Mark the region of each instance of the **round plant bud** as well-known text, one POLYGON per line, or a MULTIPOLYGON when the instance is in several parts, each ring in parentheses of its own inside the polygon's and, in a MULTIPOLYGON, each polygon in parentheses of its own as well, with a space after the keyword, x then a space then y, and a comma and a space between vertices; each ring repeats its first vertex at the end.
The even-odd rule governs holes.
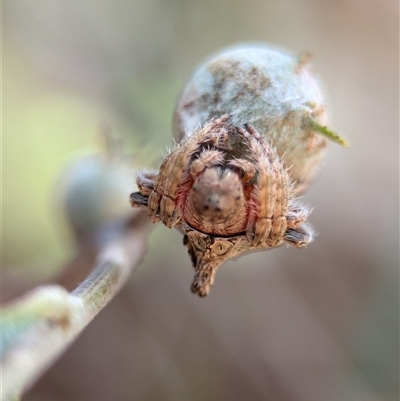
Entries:
POLYGON ((133 165, 119 158, 113 158, 103 154, 93 154, 77 158, 67 167, 60 180, 59 198, 68 221, 78 241, 88 237, 98 230, 101 226, 114 220, 123 218, 138 211, 132 211, 126 199, 126 188, 132 187, 132 179, 133 165))
POLYGON ((201 65, 187 83, 178 100, 174 116, 174 138, 178 142, 187 134, 192 134, 197 128, 213 118, 229 114, 232 124, 239 126, 250 125, 256 130, 275 148, 285 168, 289 168, 294 185, 299 192, 305 189, 314 175, 327 142, 326 137, 343 144, 343 140, 324 126, 326 117, 324 102, 318 83, 311 75, 306 58, 297 58, 262 45, 248 45, 225 49, 201 65))

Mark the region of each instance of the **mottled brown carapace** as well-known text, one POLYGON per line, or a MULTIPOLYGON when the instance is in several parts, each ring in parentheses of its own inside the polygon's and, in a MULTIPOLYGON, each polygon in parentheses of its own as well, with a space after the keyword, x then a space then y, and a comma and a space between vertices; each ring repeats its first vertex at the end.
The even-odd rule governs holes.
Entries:
POLYGON ((188 248, 195 271, 195 277, 191 290, 201 296, 207 295, 214 280, 215 272, 220 265, 229 259, 251 251, 272 248, 284 243, 298 247, 304 246, 311 241, 312 236, 310 228, 304 223, 310 211, 296 201, 293 187, 287 170, 280 161, 274 148, 249 125, 236 126, 231 123, 229 115, 213 119, 177 144, 165 158, 158 172, 142 172, 137 175, 138 192, 131 194, 131 206, 146 208, 153 222, 161 221, 169 228, 176 226, 184 235, 184 243, 188 248))

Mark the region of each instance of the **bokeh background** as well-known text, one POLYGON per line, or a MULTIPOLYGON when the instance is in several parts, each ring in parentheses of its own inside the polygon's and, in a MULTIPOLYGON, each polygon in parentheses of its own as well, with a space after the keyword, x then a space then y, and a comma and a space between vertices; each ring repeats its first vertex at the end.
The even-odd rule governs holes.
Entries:
MULTIPOLYGON (((210 53, 224 46, 243 41, 262 41, 286 48, 296 53, 306 50, 314 53, 314 70, 325 86, 332 127, 352 142, 348 150, 331 143, 317 180, 302 200, 315 207, 310 220, 319 235, 306 250, 281 248, 248 256, 222 266, 209 297, 200 300, 189 292, 193 272, 179 233, 158 225, 151 235, 149 253, 126 287, 26 396, 25 400, 99 401, 152 400, 397 401, 399 380, 399 78, 399 9, 398 0, 202 0, 135 0, 129 1, 63 0, 2 0, 3 66, 2 140, 3 144, 2 183, 3 301, 58 276, 76 248, 60 208, 64 173, 73 159, 101 151, 98 128, 107 123, 141 167, 157 166, 164 148, 171 145, 171 115, 179 92, 197 64, 210 53)), ((134 181, 134 168, 122 196, 126 203, 134 181)))

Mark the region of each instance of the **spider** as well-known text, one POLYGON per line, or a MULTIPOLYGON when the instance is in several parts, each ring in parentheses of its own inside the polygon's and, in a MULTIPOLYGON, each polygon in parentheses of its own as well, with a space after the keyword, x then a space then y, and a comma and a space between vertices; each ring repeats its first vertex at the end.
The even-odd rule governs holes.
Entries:
POLYGON ((168 228, 177 227, 184 235, 184 244, 188 249, 195 272, 195 278, 190 289, 201 296, 207 295, 213 283, 216 271, 227 260, 249 252, 277 247, 283 243, 297 247, 303 247, 312 240, 312 232, 309 226, 305 223, 310 211, 296 201, 294 188, 287 170, 283 165, 274 148, 250 125, 237 126, 232 123, 229 115, 214 118, 190 135, 186 135, 164 159, 158 173, 153 171, 142 171, 137 176, 138 191, 130 195, 131 206, 147 209, 153 222, 162 221, 168 228))

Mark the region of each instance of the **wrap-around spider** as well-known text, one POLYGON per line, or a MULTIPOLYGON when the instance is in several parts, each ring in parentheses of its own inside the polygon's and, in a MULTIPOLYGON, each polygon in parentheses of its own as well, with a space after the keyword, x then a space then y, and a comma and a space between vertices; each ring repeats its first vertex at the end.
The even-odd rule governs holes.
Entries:
POLYGON ((145 171, 137 175, 138 192, 131 194, 131 206, 147 209, 153 222, 161 221, 169 228, 176 226, 184 235, 184 243, 188 248, 195 271, 195 277, 191 290, 201 296, 207 295, 213 282, 217 268, 227 260, 248 252, 276 247, 283 243, 298 247, 306 246, 312 239, 311 229, 304 223, 308 216, 310 210, 299 205, 294 196, 294 187, 290 182, 290 176, 273 147, 249 125, 233 126, 228 115, 213 119, 190 135, 185 136, 164 159, 158 173, 145 171))
POLYGON ((325 125, 326 119, 325 106, 320 88, 309 69, 309 56, 295 57, 261 44, 246 44, 225 49, 200 65, 186 84, 178 100, 173 117, 174 136, 178 143, 165 157, 158 172, 143 171, 137 175, 138 192, 131 194, 131 206, 145 208, 154 222, 161 221, 168 227, 175 227, 182 232, 195 270, 195 277, 191 290, 201 296, 205 296, 212 285, 217 268, 227 260, 249 252, 273 248, 284 243, 297 247, 305 247, 312 239, 312 230, 305 222, 310 212, 308 208, 298 203, 295 197, 310 185, 329 139, 346 147, 348 143, 325 125))

